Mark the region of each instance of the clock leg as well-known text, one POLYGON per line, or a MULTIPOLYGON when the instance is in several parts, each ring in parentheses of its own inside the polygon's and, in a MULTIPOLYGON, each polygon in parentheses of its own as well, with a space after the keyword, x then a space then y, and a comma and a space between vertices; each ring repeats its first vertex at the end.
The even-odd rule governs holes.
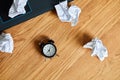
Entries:
POLYGON ((57 54, 55 55, 59 57, 59 55, 57 54))

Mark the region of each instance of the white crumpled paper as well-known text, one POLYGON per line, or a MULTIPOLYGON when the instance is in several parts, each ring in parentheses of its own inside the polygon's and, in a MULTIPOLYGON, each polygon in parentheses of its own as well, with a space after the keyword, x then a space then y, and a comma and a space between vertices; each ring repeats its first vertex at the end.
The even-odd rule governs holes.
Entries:
POLYGON ((25 8, 24 8, 26 5, 28 0, 14 0, 12 6, 10 7, 8 16, 12 18, 15 18, 13 17, 17 16, 21 14, 25 14, 26 12, 25 8))
POLYGON ((91 56, 96 56, 102 61, 106 58, 104 57, 108 57, 108 52, 106 48, 103 44, 101 40, 97 38, 94 39, 93 38, 91 42, 89 42, 82 47, 87 48, 88 48, 92 49, 92 53, 91 56))
POLYGON ((1 52, 12 53, 14 45, 13 43, 13 39, 11 35, 12 34, 6 33, 8 34, 2 33, 0 36, 0 50, 1 52))
POLYGON ((71 22, 71 26, 76 26, 78 22, 79 16, 81 12, 81 9, 78 7, 74 5, 73 5, 69 7, 68 8, 68 4, 67 0, 65 1, 64 1, 56 5, 55 6, 56 11, 59 18, 62 22, 71 22))

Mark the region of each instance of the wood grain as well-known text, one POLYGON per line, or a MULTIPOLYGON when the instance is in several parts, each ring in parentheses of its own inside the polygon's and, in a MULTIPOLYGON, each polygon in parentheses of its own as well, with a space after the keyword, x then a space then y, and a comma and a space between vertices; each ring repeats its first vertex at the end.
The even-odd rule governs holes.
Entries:
POLYGON ((72 27, 71 28, 70 23, 62 23, 58 18, 55 11, 50 11, 46 13, 32 19, 6 30, 5 32, 11 33, 14 39, 14 41, 15 45, 13 54, 1 53, 0 54, 0 80, 120 80, 120 34, 119 36, 120 28, 120 0, 73 0, 75 1, 70 4, 75 4, 80 7, 81 7, 82 11, 81 15, 80 16, 78 25, 76 27, 72 27), (109 57, 107 58, 102 62, 96 57, 92 57, 90 56, 91 52, 91 50, 82 48, 84 47, 82 46, 96 36, 97 37, 101 39, 106 47, 108 48, 109 53, 109 57), (50 38, 54 40, 58 50, 57 53, 60 57, 56 56, 54 58, 50 59, 45 59, 41 54, 38 47, 38 41, 42 38, 40 37, 45 36, 50 38))

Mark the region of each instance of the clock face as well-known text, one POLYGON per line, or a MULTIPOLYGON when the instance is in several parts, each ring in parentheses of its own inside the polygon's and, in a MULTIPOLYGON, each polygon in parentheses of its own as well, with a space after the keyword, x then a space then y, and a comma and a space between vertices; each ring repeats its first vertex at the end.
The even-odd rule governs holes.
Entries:
POLYGON ((55 45, 51 44, 46 44, 43 48, 43 52, 44 56, 49 57, 53 57, 56 53, 56 49, 55 45))

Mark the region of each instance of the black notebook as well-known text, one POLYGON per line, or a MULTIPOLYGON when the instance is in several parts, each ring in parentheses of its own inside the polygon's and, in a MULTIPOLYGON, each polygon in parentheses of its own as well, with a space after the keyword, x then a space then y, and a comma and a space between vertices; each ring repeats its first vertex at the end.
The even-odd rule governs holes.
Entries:
MULTIPOLYGON (((43 13, 50 10, 54 9, 54 5, 59 4, 57 3, 61 2, 65 0, 29 0, 26 6, 25 5, 26 13, 27 14, 24 14, 17 16, 13 18, 8 17, 9 8, 10 8, 13 2, 13 0, 0 0, 0 31, 2 31, 17 24, 18 24, 27 20, 43 13)), ((71 1, 73 0, 68 0, 71 1)))

